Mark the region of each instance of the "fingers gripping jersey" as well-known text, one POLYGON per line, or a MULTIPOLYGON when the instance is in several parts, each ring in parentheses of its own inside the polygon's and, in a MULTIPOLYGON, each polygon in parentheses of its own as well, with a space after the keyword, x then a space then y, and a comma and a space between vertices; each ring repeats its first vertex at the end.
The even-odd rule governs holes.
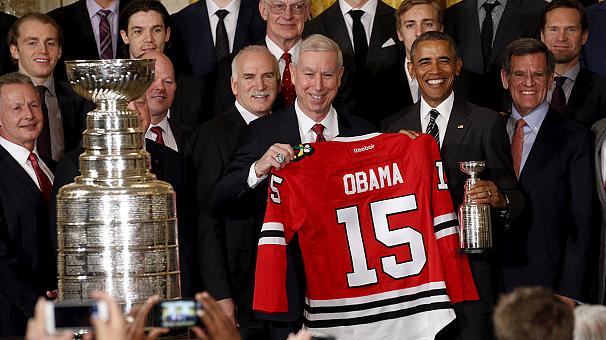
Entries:
POLYGON ((357 339, 403 338, 408 339, 433 339, 436 333, 455 318, 451 303, 478 298, 466 258, 458 253, 457 239, 458 225, 445 179, 437 145, 430 136, 424 134, 414 140, 401 134, 373 134, 360 137, 338 139, 337 141, 311 144, 311 148, 299 152, 303 157, 271 175, 267 210, 259 241, 254 296, 254 309, 265 312, 284 312, 288 308, 285 287, 286 264, 285 245, 298 233, 307 281, 305 320, 307 327, 338 338, 357 339))

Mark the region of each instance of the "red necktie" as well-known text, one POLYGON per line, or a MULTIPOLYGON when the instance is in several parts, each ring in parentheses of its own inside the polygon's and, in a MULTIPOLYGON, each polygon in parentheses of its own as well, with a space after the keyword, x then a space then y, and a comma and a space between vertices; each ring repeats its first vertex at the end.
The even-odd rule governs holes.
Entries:
POLYGON ((99 22, 99 33, 100 51, 100 55, 101 59, 112 59, 114 55, 113 53, 112 38, 111 30, 109 21, 108 17, 111 12, 110 10, 100 10, 96 13, 98 13, 100 21, 99 22))
POLYGON ((291 55, 287 52, 283 52, 282 58, 285 62, 285 67, 282 78, 281 87, 281 94, 284 100, 285 105, 288 106, 294 104, 296 97, 296 93, 295 88, 291 80, 291 76, 290 72, 289 67, 291 63, 291 55))
POLYGON ((323 132, 325 128, 322 124, 315 124, 312 128, 311 130, 316 134, 316 142, 325 142, 326 140, 323 134, 323 132))
POLYGON ((156 135, 156 137, 155 141, 159 144, 164 145, 163 134, 163 129, 159 126, 154 126, 149 129, 156 135))
POLYGON ((522 155, 524 140, 524 134, 523 127, 527 124, 523 118, 521 118, 515 122, 515 130, 513 134, 512 140, 511 151, 513 160, 513 164, 516 175, 519 179, 520 173, 522 155))
POLYGON ((29 160, 36 175, 41 192, 47 203, 50 202, 50 197, 52 185, 51 181, 49 179, 40 166, 38 161, 38 157, 32 151, 28 157, 29 160))

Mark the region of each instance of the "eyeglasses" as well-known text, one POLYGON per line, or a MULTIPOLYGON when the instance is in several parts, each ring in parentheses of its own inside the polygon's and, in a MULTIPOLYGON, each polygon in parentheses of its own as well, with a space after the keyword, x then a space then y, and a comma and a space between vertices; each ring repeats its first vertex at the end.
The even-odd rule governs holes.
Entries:
POLYGON ((528 78, 532 78, 534 80, 539 81, 543 81, 547 79, 547 78, 550 74, 546 72, 537 72, 529 73, 517 72, 513 72, 511 76, 514 81, 524 81, 528 78))
POLYGON ((305 11, 307 7, 308 6, 304 3, 300 3, 292 4, 288 5, 280 2, 272 3, 267 2, 270 8, 270 11, 274 14, 283 14, 289 6, 292 13, 292 14, 299 15, 304 14, 305 11))

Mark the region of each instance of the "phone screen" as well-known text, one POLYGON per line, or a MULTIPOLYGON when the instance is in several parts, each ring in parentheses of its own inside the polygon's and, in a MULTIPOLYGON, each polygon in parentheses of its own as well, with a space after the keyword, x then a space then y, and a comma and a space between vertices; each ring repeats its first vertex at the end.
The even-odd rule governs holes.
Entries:
POLYGON ((55 329, 66 329, 89 328, 91 327, 90 320, 92 314, 96 312, 96 304, 88 306, 66 306, 56 305, 54 309, 55 317, 55 329))
POLYGON ((173 301, 167 300, 159 302, 156 306, 155 315, 155 324, 161 327, 171 328, 190 327, 198 324, 198 317, 195 312, 198 308, 198 302, 194 300, 177 300, 173 301))

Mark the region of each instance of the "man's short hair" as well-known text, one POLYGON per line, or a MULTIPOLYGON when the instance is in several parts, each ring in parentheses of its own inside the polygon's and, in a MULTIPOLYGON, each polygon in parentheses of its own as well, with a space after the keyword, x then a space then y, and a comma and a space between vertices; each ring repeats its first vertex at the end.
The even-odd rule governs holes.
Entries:
POLYGON ((162 18, 165 28, 171 27, 171 22, 170 15, 164 5, 160 1, 156 0, 134 0, 126 5, 122 10, 119 15, 119 30, 122 30, 128 33, 128 23, 131 16, 137 13, 141 12, 145 12, 154 11, 160 14, 162 18))
POLYGON ((544 43, 539 40, 531 38, 520 38, 510 43, 505 49, 504 54, 503 69, 510 75, 512 59, 515 56, 524 56, 534 54, 544 54, 546 58, 548 70, 546 71, 550 74, 553 74, 555 70, 555 61, 552 53, 544 43))
POLYGON ((403 0, 398 7, 395 12, 396 26, 397 30, 399 31, 401 27, 401 19, 400 21, 402 15, 410 10, 415 6, 420 5, 429 5, 433 7, 437 12, 437 17, 438 21, 441 25, 443 24, 444 8, 441 1, 437 0, 403 0))
POLYGON ((29 85, 34 89, 35 89, 34 85, 30 77, 18 72, 11 72, 0 76, 0 99, 2 96, 2 89, 5 85, 22 84, 29 85))
POLYGON ((9 46, 13 45, 18 47, 19 31, 22 24, 27 21, 36 21, 43 24, 49 24, 55 28, 57 32, 57 42, 61 48, 63 44, 63 37, 62 32, 60 27, 55 20, 51 17, 45 14, 37 12, 29 12, 20 18, 16 20, 10 28, 7 34, 7 41, 9 46))
POLYGON ((575 308, 574 313, 575 320, 574 329, 574 340, 597 340, 606 339, 606 306, 600 305, 582 305, 575 308))
POLYGON ((589 24, 588 19, 585 12, 584 7, 578 0, 554 0, 549 3, 543 10, 540 19, 540 25, 541 31, 545 29, 547 18, 549 12, 558 8, 567 8, 577 10, 580 16, 580 23, 582 31, 584 32, 588 30, 589 24))
POLYGON ((266 54, 271 57, 274 71, 277 79, 278 83, 280 83, 280 75, 279 66, 277 61, 275 57, 269 50, 266 46, 260 45, 248 45, 239 51, 235 56, 232 61, 231 66, 231 75, 232 79, 237 79, 237 75, 238 71, 237 68, 237 64, 239 60, 244 54, 249 53, 262 53, 266 54))
POLYGON ((323 35, 319 34, 313 34, 302 40, 300 44, 297 52, 292 57, 292 62, 295 66, 298 65, 298 62, 301 55, 306 52, 337 52, 337 67, 340 68, 343 66, 343 59, 341 50, 338 44, 331 39, 323 35))
POLYGON ((574 320, 572 309, 556 296, 549 289, 541 287, 521 287, 508 294, 501 296, 495 309, 493 317, 495 328, 495 334, 498 340, 538 339, 543 340, 568 340, 572 339, 574 320))
POLYGON ((456 51, 456 44, 452 38, 447 34, 443 32, 437 31, 429 31, 420 35, 413 43, 411 47, 411 58, 414 58, 416 48, 417 48, 418 44, 424 41, 444 41, 448 42, 449 47, 455 58, 459 58, 456 51))

